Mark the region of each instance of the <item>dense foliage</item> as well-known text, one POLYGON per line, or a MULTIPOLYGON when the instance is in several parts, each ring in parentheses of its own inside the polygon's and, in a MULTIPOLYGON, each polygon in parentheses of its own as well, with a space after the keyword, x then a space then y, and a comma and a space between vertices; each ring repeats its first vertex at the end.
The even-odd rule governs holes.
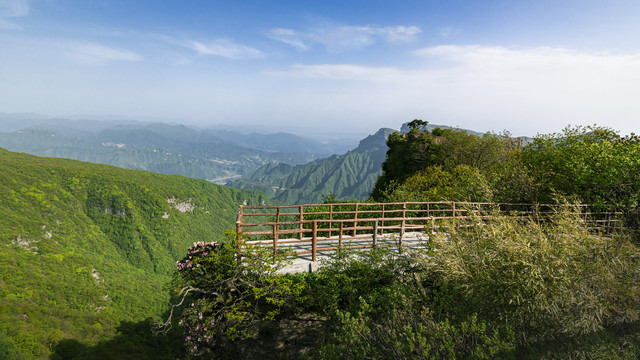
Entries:
POLYGON ((555 192, 577 196, 586 203, 601 207, 612 206, 619 209, 634 209, 640 199, 640 138, 635 135, 621 136, 611 129, 602 127, 568 127, 561 134, 541 135, 535 137, 531 143, 522 148, 520 159, 529 171, 530 175, 538 185, 539 190, 534 196, 541 201, 546 201, 552 198, 555 192))
POLYGON ((480 136, 461 130, 436 128, 431 131, 418 127, 414 127, 405 133, 392 133, 387 140, 388 149, 386 159, 382 165, 382 174, 375 186, 372 196, 377 200, 385 200, 399 196, 392 193, 398 188, 404 186, 400 191, 421 201, 451 200, 466 201, 485 201, 488 194, 469 194, 462 188, 466 186, 477 187, 477 183, 487 182, 501 164, 505 162, 509 155, 502 138, 488 134, 480 136), (430 194, 422 195, 425 184, 432 183, 428 187, 441 187, 430 194), (451 197, 450 186, 458 186, 458 196, 451 197), (456 184, 450 184, 454 179, 446 179, 453 175, 456 184), (432 172, 440 173, 432 176, 432 172))
MULTIPOLYGON (((186 256, 177 262, 177 275, 175 281, 181 301, 180 305, 185 304, 179 323, 184 329, 186 349, 191 356, 198 358, 239 358, 238 349, 234 348, 234 341, 256 337, 260 329, 268 326, 284 316, 293 314, 303 287, 300 282, 287 275, 278 275, 279 266, 272 266, 263 260, 269 257, 268 251, 257 246, 242 245, 242 259, 238 258, 235 234, 228 233, 223 242, 197 242, 190 247, 186 256)), ((171 317, 160 328, 165 331, 172 326, 171 317)))
MULTIPOLYGON (((561 212, 550 224, 540 224, 532 221, 523 224, 514 219, 505 218, 480 226, 447 228, 434 238, 426 253, 417 253, 408 263, 391 255, 368 266, 374 269, 393 267, 388 263, 405 264, 385 286, 359 287, 357 298, 361 305, 357 310, 344 307, 337 314, 338 324, 331 341, 320 351, 324 358, 577 358, 626 359, 640 355, 640 329, 638 325, 640 306, 638 248, 627 239, 592 236, 579 218, 568 212, 561 212)), ((365 278, 373 270, 362 270, 358 275, 365 278)), ((348 263, 347 268, 362 267, 362 263, 348 263)), ((364 259, 375 259, 374 255, 365 255, 364 259)))
POLYGON ((640 138, 634 135, 622 136, 608 128, 595 126, 585 127, 566 127, 561 133, 536 136, 525 144, 521 139, 514 139, 508 134, 497 135, 487 134, 480 136, 460 130, 435 128, 431 132, 415 126, 407 133, 394 133, 389 136, 387 157, 382 166, 383 173, 376 185, 372 196, 379 201, 434 201, 438 200, 543 203, 553 203, 560 195, 603 209, 623 211, 627 213, 629 225, 637 224, 638 202, 640 198, 640 138))
MULTIPOLYGON (((0 358, 45 358, 60 341, 76 341, 83 346, 92 346, 108 341, 118 334, 119 325, 126 321, 135 324, 149 317, 158 317, 169 308, 170 295, 164 288, 171 279, 175 263, 193 242, 220 238, 225 230, 233 226, 238 205, 243 203, 262 204, 266 199, 258 192, 242 191, 180 176, 169 176, 60 159, 42 158, 0 150, 0 358)), ((71 347, 58 348, 58 353, 71 347)))
MULTIPOLYGON (((178 264, 180 279, 194 288, 181 323, 189 333, 185 339, 195 358, 237 357, 241 355, 238 345, 243 337, 263 338, 251 343, 257 356, 246 358, 283 358, 276 348, 270 347, 267 329, 293 318, 308 317, 322 320, 323 326, 314 330, 315 345, 305 354, 311 359, 519 359, 526 358, 633 359, 640 355, 640 248, 623 235, 600 236, 590 231, 577 212, 568 207, 558 211, 548 223, 494 215, 490 221, 474 218, 466 224, 452 223, 434 235, 425 248, 399 254, 386 248, 338 256, 325 262, 318 272, 282 276, 269 267, 250 261, 242 265, 234 261, 235 244, 231 241, 213 244, 194 244, 188 255, 178 264)), ((294 338, 283 344, 284 348, 297 346, 294 338)))

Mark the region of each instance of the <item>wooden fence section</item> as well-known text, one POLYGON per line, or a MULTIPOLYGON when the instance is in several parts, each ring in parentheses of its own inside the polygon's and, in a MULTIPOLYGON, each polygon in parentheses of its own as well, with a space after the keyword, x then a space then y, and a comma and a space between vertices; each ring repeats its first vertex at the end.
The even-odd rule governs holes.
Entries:
MULTIPOLYGON (((238 255, 241 256, 242 243, 255 244, 272 247, 273 260, 275 264, 278 255, 287 247, 299 255, 311 254, 311 261, 317 261, 317 251, 339 251, 349 249, 369 248, 389 244, 389 240, 383 244, 379 241, 393 239, 392 244, 402 250, 403 240, 407 232, 423 232, 428 229, 435 232, 445 221, 471 219, 488 219, 498 215, 518 216, 543 220, 556 211, 559 205, 535 204, 444 202, 404 202, 402 203, 346 203, 275 206, 241 206, 238 213, 237 223, 238 255)), ((620 213, 608 212, 592 212, 587 205, 578 205, 583 216, 594 228, 605 229, 620 227, 620 213)))

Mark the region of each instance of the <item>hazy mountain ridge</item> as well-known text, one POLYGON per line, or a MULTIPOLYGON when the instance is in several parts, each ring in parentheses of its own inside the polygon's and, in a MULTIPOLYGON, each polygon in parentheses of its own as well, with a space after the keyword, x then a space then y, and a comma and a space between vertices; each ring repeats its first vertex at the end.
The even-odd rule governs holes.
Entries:
POLYGON ((217 185, 202 180, 137 171, 64 159, 47 158, 15 153, 0 149, 0 165, 3 175, 0 179, 0 343, 0 354, 9 347, 29 358, 43 357, 59 340, 73 338, 85 343, 93 343, 113 335, 116 324, 122 321, 139 321, 150 316, 157 316, 167 309, 170 293, 165 289, 177 261, 193 242, 221 239, 223 231, 233 228, 238 206, 243 203, 258 205, 270 201, 257 191, 245 191, 217 185))
POLYGON ((183 125, 173 125, 158 123, 115 122, 111 125, 105 122, 93 121, 38 119, 8 119, 4 116, 1 130, 13 130, 13 132, 0 133, 0 146, 12 151, 23 152, 41 156, 55 156, 99 163, 134 169, 140 169, 169 174, 177 174, 224 183, 230 178, 238 177, 269 163, 303 164, 328 156, 333 150, 344 151, 344 144, 325 144, 320 141, 285 133, 265 134, 244 134, 228 130, 196 130, 183 125), (14 131, 20 124, 25 126, 14 131))
POLYGON ((305 165, 290 166, 279 164, 268 164, 241 179, 230 181, 228 185, 243 189, 260 189, 273 199, 286 204, 320 202, 323 195, 335 195, 336 199, 366 199, 370 194, 381 171, 381 165, 386 156, 386 140, 389 134, 395 130, 384 128, 360 141, 359 146, 343 155, 333 155, 329 158, 317 160, 305 165))

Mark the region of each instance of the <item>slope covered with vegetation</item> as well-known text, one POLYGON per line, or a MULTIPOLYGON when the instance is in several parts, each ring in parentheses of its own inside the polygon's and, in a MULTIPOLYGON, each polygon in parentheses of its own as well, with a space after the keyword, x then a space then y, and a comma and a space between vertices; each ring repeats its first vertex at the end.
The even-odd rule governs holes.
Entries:
POLYGON ((379 131, 362 140, 357 148, 343 155, 334 155, 328 158, 314 161, 304 165, 292 166, 281 164, 269 164, 240 179, 232 181, 228 185, 244 189, 260 189, 273 199, 286 204, 316 203, 322 200, 323 196, 333 196, 337 199, 358 199, 363 200, 369 197, 372 189, 380 173, 381 165, 384 160, 387 149, 385 143, 387 136, 394 130, 388 129, 380 129, 379 131))
POLYGON ((259 205, 267 201, 259 192, 244 191, 212 184, 206 181, 60 159, 38 157, 0 150, 0 358, 44 358, 62 340, 76 340, 80 343, 90 345, 113 338, 117 327, 125 322, 138 322, 149 317, 157 317, 167 310, 170 296, 167 286, 176 262, 193 242, 219 239, 224 231, 233 228, 238 205, 246 203, 259 205))

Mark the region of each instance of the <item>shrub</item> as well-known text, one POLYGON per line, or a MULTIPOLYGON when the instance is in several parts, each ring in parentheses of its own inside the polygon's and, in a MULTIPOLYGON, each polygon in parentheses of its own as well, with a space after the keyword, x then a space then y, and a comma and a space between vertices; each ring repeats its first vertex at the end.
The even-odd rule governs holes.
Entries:
POLYGON ((463 317, 455 317, 444 314, 439 310, 438 304, 445 301, 450 292, 437 292, 428 284, 424 283, 419 275, 422 271, 410 257, 399 256, 385 249, 377 249, 360 253, 355 258, 338 257, 330 261, 315 274, 308 277, 311 282, 309 289, 313 289, 311 298, 318 306, 315 311, 323 311, 329 318, 329 332, 326 343, 318 350, 316 357, 324 359, 422 359, 468 357, 479 359, 492 359, 498 357, 511 357, 515 348, 513 332, 506 327, 499 329, 490 329, 485 321, 479 319, 473 314, 467 314, 463 317))
POLYGON ((403 183, 391 190, 391 194, 386 194, 386 200, 390 202, 396 202, 415 201, 419 202, 434 201, 462 201, 485 202, 492 200, 492 192, 486 180, 477 168, 470 167, 465 165, 458 165, 450 172, 445 171, 440 165, 434 165, 420 171, 406 179, 403 183))
POLYGON ((509 325, 514 328, 519 347, 541 351, 553 340, 561 349, 569 344, 559 339, 577 341, 577 347, 582 346, 580 338, 592 344, 594 335, 601 340, 621 329, 637 323, 640 318, 640 252, 625 236, 607 236, 591 233, 578 213, 566 208, 557 212, 549 223, 539 223, 532 220, 522 221, 517 218, 494 216, 494 220, 481 224, 480 219, 475 219, 477 226, 465 227, 448 226, 432 238, 429 256, 417 260, 426 268, 424 276, 437 287, 444 286, 455 288, 460 296, 452 298, 449 307, 461 307, 466 314, 477 312, 481 319, 486 319, 497 326, 509 325))
MULTIPOLYGON (((301 294, 303 287, 295 277, 277 274, 278 267, 271 266, 263 259, 268 259, 267 251, 255 246, 244 245, 242 261, 237 260, 235 234, 228 233, 224 241, 207 243, 203 242, 194 243, 184 258, 177 262, 177 274, 175 282, 182 297, 180 304, 186 304, 182 312, 179 324, 184 327, 186 348, 193 357, 211 357, 218 347, 222 349, 232 341, 255 337, 262 328, 275 321, 284 314, 294 310, 297 296, 301 294)), ((171 318, 165 325, 170 324, 171 318)))

